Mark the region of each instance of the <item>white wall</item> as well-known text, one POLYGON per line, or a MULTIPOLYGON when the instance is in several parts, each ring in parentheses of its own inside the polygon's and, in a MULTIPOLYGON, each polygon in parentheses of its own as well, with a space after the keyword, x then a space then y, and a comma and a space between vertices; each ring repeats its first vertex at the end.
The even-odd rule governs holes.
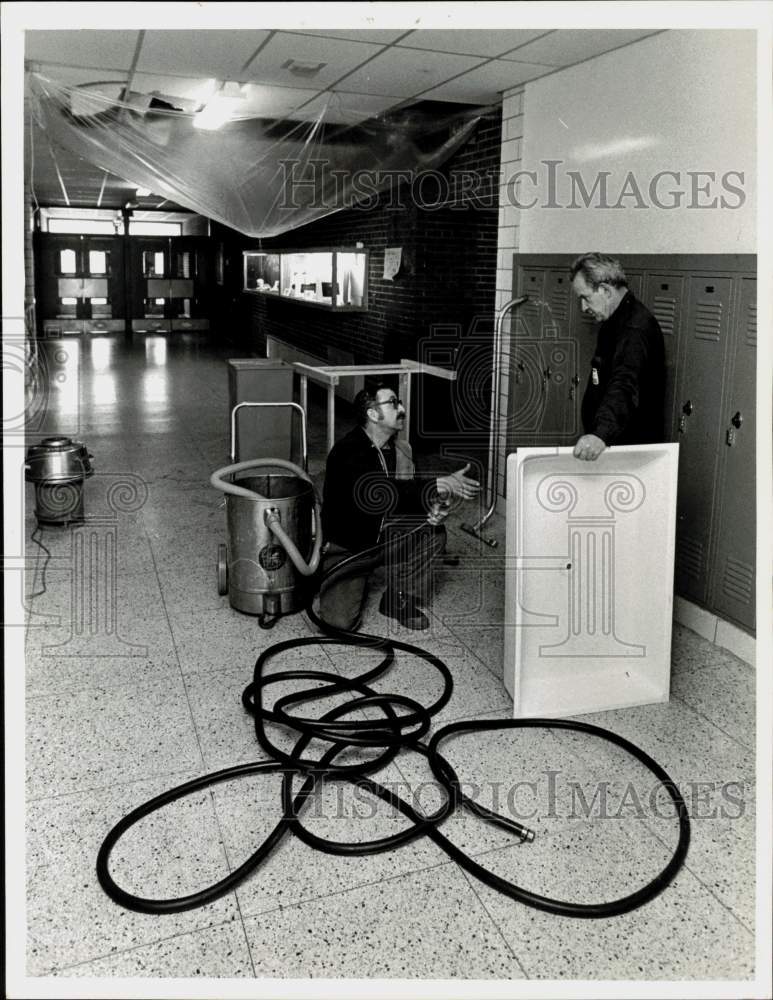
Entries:
POLYGON ((683 253, 756 252, 755 164, 756 160, 756 37, 753 31, 712 30, 708 31, 668 31, 525 85, 520 170, 536 172, 536 177, 523 175, 518 188, 505 184, 503 204, 520 202, 519 219, 518 249, 522 252, 579 252, 594 249, 616 252, 683 253), (598 188, 586 208, 577 180, 573 189, 570 171, 576 172, 590 194, 601 171, 608 171, 606 199, 598 188), (650 188, 660 171, 674 171, 679 177, 664 176, 650 188), (714 179, 704 176, 693 179, 688 172, 713 172, 714 179), (543 160, 561 161, 550 169, 543 160), (550 185, 550 170, 556 180, 553 192, 550 185))

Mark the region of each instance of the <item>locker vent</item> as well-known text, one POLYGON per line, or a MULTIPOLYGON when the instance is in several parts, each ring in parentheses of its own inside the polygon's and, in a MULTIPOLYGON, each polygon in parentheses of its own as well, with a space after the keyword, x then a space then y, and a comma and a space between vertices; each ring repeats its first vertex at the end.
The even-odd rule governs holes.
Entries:
POLYGON ((757 304, 753 302, 748 305, 747 311, 746 334, 746 340, 747 344, 756 346, 757 342, 757 304))
POLYGON ((697 303, 695 326, 695 337, 699 339, 718 342, 720 338, 722 315, 722 302, 701 302, 697 303))
POLYGON ((728 557, 725 564, 722 588, 724 595, 731 599, 747 605, 753 604, 754 584, 754 567, 746 563, 728 557))
POLYGON ((553 319, 559 321, 567 320, 567 308, 568 302, 565 290, 556 288, 552 293, 550 299, 550 309, 553 319))
POLYGON ((657 320, 664 334, 673 335, 676 312, 676 301, 674 298, 662 296, 655 296, 653 302, 653 314, 657 320))
POLYGON ((704 545, 692 538, 682 536, 677 541, 676 560, 680 573, 690 579, 700 580, 704 571, 704 545))

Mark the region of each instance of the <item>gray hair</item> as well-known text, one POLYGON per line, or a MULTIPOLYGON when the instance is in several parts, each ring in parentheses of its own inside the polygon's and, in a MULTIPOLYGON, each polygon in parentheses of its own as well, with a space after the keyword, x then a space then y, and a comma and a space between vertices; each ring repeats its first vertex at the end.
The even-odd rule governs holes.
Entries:
POLYGON ((575 259, 570 268, 570 273, 572 281, 579 273, 583 278, 595 291, 603 282, 617 288, 628 286, 627 278, 619 260, 611 256, 595 252, 583 254, 575 259))

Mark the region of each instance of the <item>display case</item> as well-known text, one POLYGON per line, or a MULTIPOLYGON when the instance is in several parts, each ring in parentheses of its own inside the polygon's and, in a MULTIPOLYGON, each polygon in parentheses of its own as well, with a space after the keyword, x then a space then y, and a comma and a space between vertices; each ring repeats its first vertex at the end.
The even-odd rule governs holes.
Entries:
POLYGON ((361 311, 367 309, 368 251, 360 248, 350 249, 265 252, 257 251, 244 251, 244 290, 260 294, 271 295, 301 303, 341 311, 361 311))

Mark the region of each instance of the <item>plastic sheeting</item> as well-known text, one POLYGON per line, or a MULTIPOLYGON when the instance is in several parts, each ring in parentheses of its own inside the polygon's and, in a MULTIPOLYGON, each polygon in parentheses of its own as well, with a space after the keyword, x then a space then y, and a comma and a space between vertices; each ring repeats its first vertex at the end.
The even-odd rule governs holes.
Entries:
POLYGON ((448 106, 451 112, 439 117, 436 105, 416 105, 362 121, 347 123, 341 109, 330 104, 313 120, 294 120, 262 111, 260 116, 238 117, 213 132, 194 127, 195 114, 189 102, 120 93, 120 99, 109 96, 109 88, 68 86, 35 72, 29 75, 33 115, 53 146, 60 146, 137 186, 253 237, 272 237, 344 208, 372 206, 378 193, 396 189, 401 177, 415 183, 420 174, 436 169, 468 139, 485 109, 448 106))

